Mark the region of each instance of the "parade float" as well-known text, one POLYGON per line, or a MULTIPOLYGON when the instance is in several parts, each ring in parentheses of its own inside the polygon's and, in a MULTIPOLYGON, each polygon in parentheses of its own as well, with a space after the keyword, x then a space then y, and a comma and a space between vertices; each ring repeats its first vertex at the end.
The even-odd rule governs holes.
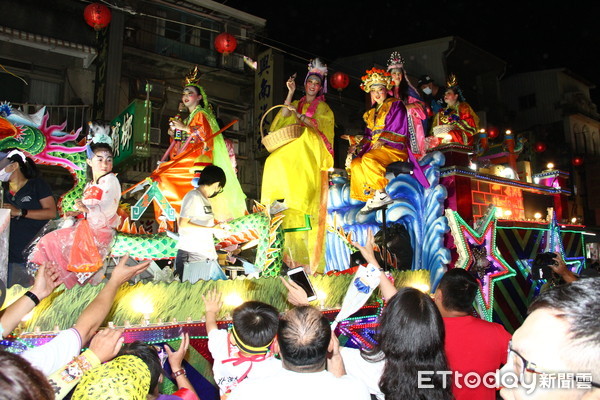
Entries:
MULTIPOLYGON (((563 223, 567 197, 566 173, 550 169, 533 176, 525 166, 519 173, 517 162, 521 142, 506 133, 502 143, 490 146, 485 132, 475 148, 454 143, 439 145, 418 161, 430 185, 425 189, 409 171, 390 172, 387 190, 394 202, 380 210, 365 214, 359 212, 364 203, 350 199, 348 175, 339 169, 331 173, 327 209, 326 270, 310 277, 319 295, 316 304, 331 321, 335 320, 353 277, 354 242, 363 243, 369 229, 382 235, 382 261, 397 286, 413 286, 432 293, 448 266, 463 268, 474 274, 480 283, 476 307, 481 318, 502 323, 511 333, 524 321, 527 306, 544 282, 531 279, 531 263, 537 253, 544 251, 560 251, 573 272, 580 272, 585 260, 584 226, 563 223), (411 244, 394 249, 393 241, 411 244)), ((202 294, 215 287, 221 292, 225 303, 220 315, 220 328, 229 326, 232 308, 246 300, 253 299, 270 303, 282 311, 288 308, 285 289, 279 280, 283 264, 283 232, 281 215, 272 215, 269 207, 255 203, 251 213, 228 222, 233 234, 215 244, 222 251, 237 247, 254 248, 254 259, 246 260, 245 273, 234 279, 217 281, 181 282, 173 278, 167 265, 154 278, 123 286, 104 325, 124 327, 126 341, 140 340, 150 343, 169 343, 178 341, 182 332, 188 332, 192 340, 186 366, 188 376, 208 398, 218 397, 210 366, 212 361, 207 345, 202 294)), ((128 253, 135 260, 169 260, 175 257, 176 237, 170 233, 170 226, 176 219, 178 210, 161 188, 161 179, 173 164, 189 172, 185 163, 195 157, 193 146, 181 158, 158 166, 144 181, 135 186, 141 190, 133 203, 123 208, 126 212, 113 246, 110 260, 128 253), (140 220, 151 206, 155 229, 144 228, 140 220)), ((73 178, 74 187, 59 199, 59 210, 68 210, 81 194, 85 179, 85 148, 79 140, 82 132, 63 132, 64 126, 47 125, 48 114, 37 121, 4 103, 0 109, 0 150, 15 147, 24 151, 39 164, 58 166, 67 170, 73 178)), ((15 334, 2 343, 8 350, 16 352, 47 342, 60 330, 72 325, 82 310, 100 290, 101 284, 77 286, 68 290, 60 287, 37 307, 15 334)), ((143 102, 135 102, 112 122, 110 131, 115 144, 115 164, 117 171, 119 157, 145 157, 148 153, 146 129, 147 111, 143 102)), ((337 324, 336 331, 346 346, 371 346, 374 330, 383 304, 375 292, 365 306, 337 324)), ((26 290, 17 285, 8 291, 6 307, 26 290)), ((174 384, 166 379, 166 390, 174 384)))

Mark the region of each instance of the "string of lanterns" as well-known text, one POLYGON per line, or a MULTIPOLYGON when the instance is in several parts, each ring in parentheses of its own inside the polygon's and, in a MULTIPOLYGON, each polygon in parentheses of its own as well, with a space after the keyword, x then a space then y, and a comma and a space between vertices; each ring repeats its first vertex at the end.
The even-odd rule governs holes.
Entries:
MULTIPOLYGON (((112 17, 111 12, 109 7, 101 3, 92 3, 85 7, 84 12, 84 18, 87 24, 97 31, 106 28, 109 24, 112 17)), ((224 55, 228 55, 234 52, 237 47, 237 40, 234 35, 226 32, 222 32, 214 38, 214 46, 216 51, 224 55)), ((332 87, 340 92, 349 86, 350 80, 348 74, 338 71, 333 74, 330 79, 330 83, 332 87)))

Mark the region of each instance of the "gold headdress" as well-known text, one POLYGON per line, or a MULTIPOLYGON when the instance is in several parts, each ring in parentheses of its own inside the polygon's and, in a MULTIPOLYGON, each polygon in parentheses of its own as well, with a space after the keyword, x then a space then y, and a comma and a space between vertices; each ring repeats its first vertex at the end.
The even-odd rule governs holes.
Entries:
POLYGON ((382 69, 379 69, 375 67, 366 71, 366 75, 361 78, 362 82, 360 86, 361 89, 368 93, 370 92, 372 86, 377 85, 382 85, 389 90, 393 85, 391 75, 390 73, 382 69))
POLYGON ((393 69, 403 69, 404 65, 404 60, 402 56, 397 52, 393 52, 390 56, 387 66, 387 71, 389 71, 393 69))
POLYGON ((191 71, 185 76, 184 87, 190 86, 194 86, 200 88, 201 88, 199 81, 200 81, 198 66, 195 66, 193 70, 191 71))
POLYGON ((188 86, 192 86, 197 88, 201 97, 202 97, 203 107, 207 110, 210 106, 206 94, 203 88, 199 83, 200 79, 198 68, 197 64, 185 77, 184 84, 184 88, 188 86))
POLYGON ((455 75, 451 73, 448 77, 446 84, 446 88, 451 90, 455 92, 454 93, 458 94, 458 100, 462 102, 466 101, 462 91, 457 81, 457 79, 455 75))
POLYGON ((447 84, 447 88, 451 88, 459 86, 458 85, 456 77, 454 74, 450 74, 448 77, 447 84))

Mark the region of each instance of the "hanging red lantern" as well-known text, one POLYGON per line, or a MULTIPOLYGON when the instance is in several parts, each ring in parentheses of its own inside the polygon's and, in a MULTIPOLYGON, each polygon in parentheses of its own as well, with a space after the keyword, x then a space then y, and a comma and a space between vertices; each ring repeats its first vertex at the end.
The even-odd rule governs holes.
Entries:
POLYGON ((577 166, 575 167, 581 166, 584 162, 584 158, 580 156, 574 156, 572 160, 572 165, 577 166))
POLYGON ((490 139, 494 139, 498 137, 500 132, 498 127, 494 126, 490 126, 488 130, 488 138, 490 139))
POLYGON ((346 88, 349 84, 350 80, 349 76, 346 73, 339 71, 333 74, 330 79, 330 84, 333 88, 339 90, 337 91, 341 91, 346 88))
POLYGON ((536 142, 533 146, 533 150, 538 153, 540 153, 544 152, 547 148, 546 144, 543 142, 536 142))
POLYGON ((215 38, 214 43, 215 49, 220 53, 227 55, 231 53, 235 50, 237 46, 237 42, 236 38, 232 35, 225 32, 220 34, 215 38))
POLYGON ((105 5, 100 3, 92 3, 85 7, 84 12, 84 18, 87 24, 94 28, 97 31, 102 29, 108 26, 111 20, 111 12, 109 8, 105 5))

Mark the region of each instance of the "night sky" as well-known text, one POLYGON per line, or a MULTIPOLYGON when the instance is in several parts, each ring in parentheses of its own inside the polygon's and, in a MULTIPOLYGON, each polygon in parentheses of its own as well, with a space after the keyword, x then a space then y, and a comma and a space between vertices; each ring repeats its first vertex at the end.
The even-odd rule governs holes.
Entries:
MULTIPOLYGON (((290 0, 219 0, 224 4, 266 19, 269 38, 277 38, 277 42, 270 42, 297 56, 308 58, 319 56, 329 62, 341 57, 453 35, 458 36, 508 62, 508 73, 565 67, 596 85, 600 85, 600 41, 599 26, 600 7, 597 2, 575 0, 556 2, 535 0, 507 1, 472 0, 434 1, 393 0, 388 1, 290 0)), ((591 92, 596 104, 600 104, 600 89, 591 92)))

